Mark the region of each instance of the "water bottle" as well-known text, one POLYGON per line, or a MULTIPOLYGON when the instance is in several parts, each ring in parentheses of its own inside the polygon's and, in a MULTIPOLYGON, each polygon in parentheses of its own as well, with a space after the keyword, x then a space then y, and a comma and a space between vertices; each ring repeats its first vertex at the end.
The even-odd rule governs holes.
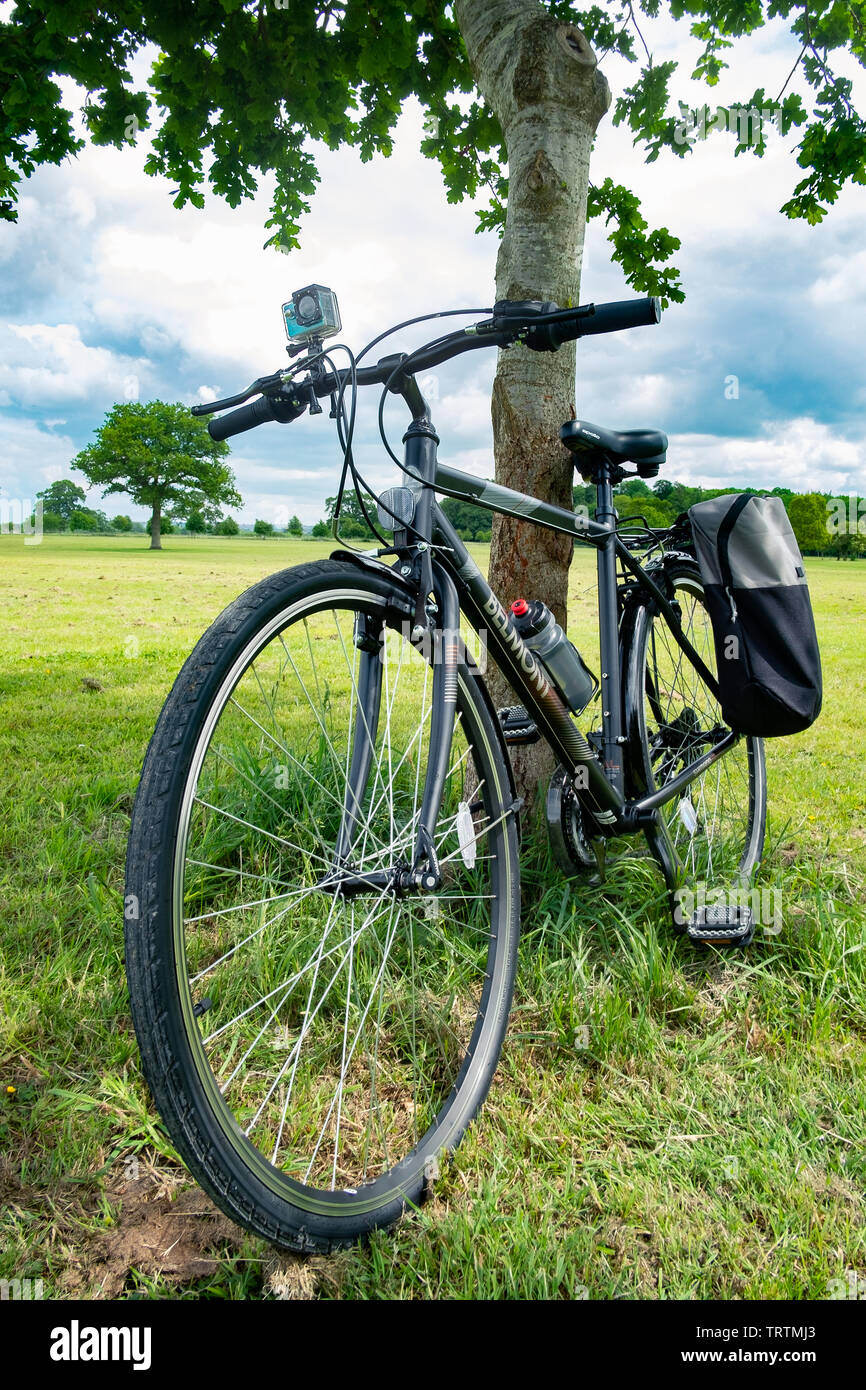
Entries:
POLYGON ((539 600, 528 601, 520 597, 512 603, 511 610, 515 626, 524 642, 543 665, 554 685, 572 712, 579 714, 587 705, 596 691, 598 683, 578 652, 545 604, 539 600))

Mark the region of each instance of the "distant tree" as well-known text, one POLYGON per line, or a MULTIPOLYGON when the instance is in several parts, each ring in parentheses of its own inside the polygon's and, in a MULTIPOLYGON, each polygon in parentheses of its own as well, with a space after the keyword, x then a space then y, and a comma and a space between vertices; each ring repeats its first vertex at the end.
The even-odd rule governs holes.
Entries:
POLYGON ((294 514, 289 521, 287 529, 288 534, 295 537, 299 537, 303 536, 303 526, 299 518, 294 514))
POLYGON ((53 483, 47 488, 35 495, 43 501, 43 528, 44 526, 44 512, 50 511, 60 516, 67 526, 73 513, 81 508, 86 499, 85 490, 67 478, 53 483))
MULTIPOLYGON (((347 489, 343 496, 340 515, 340 532, 349 539, 373 539, 373 534, 364 518, 358 498, 353 489, 347 489)), ((372 519, 376 519, 376 501, 369 494, 365 494, 363 500, 367 511, 372 519)), ((333 519, 336 503, 336 497, 327 497, 326 502, 326 518, 329 522, 333 519)))
POLYGON ((464 539, 472 539, 478 531, 491 530, 492 513, 482 507, 453 498, 445 498, 442 503, 442 508, 451 523, 464 539))
POLYGON ((642 516, 651 527, 665 527, 671 524, 673 517, 671 513, 672 509, 653 497, 649 490, 645 496, 634 496, 618 494, 615 499, 615 507, 621 519, 632 517, 642 516))
POLYGON ((192 507, 187 514, 185 522, 185 528, 188 533, 194 536, 204 534, 207 529, 207 523, 203 513, 198 507, 192 507))
POLYGON ((129 516, 123 514, 115 516, 112 520, 112 524, 115 530, 128 533, 132 531, 132 522, 129 516))
POLYGON ((653 486, 652 490, 659 499, 664 500, 668 498, 673 490, 674 485, 670 480, 666 479, 659 479, 653 486))
POLYGON ((78 509, 71 514, 69 521, 70 530, 77 532, 96 532, 99 528, 99 519, 95 512, 88 509, 78 509))
POLYGON ((42 519, 42 527, 44 532, 54 533, 63 531, 65 528, 65 523, 63 517, 58 513, 53 511, 43 510, 42 519))
POLYGON ((846 531, 832 537, 826 547, 829 553, 839 560, 846 559, 855 560, 859 558, 866 558, 866 537, 850 531, 846 531))
POLYGON ((662 500, 671 504, 675 509, 675 515, 678 515, 705 498, 705 491, 700 487, 691 486, 680 482, 674 482, 670 492, 662 500))
POLYGON ((137 504, 151 507, 151 549, 161 548, 162 512, 171 503, 180 512, 209 502, 240 506, 241 499, 235 488, 233 474, 224 461, 230 450, 227 442, 210 440, 205 420, 192 416, 185 405, 156 400, 146 404, 131 402, 114 406, 97 432, 95 442, 78 454, 71 465, 84 473, 93 486, 103 486, 103 493, 127 493, 137 504))
POLYGON ((231 517, 226 517, 216 524, 215 533, 219 535, 232 536, 236 536, 239 532, 239 527, 237 522, 231 517))
MULTIPOLYGON (((331 1, 327 0, 148 0, 148 4, 19 1, 4 8, 0 54, 3 118, 0 122, 0 218, 15 219, 20 182, 43 164, 61 164, 91 140, 99 145, 129 146, 153 122, 144 170, 163 179, 177 207, 204 207, 208 187, 234 207, 268 180, 270 241, 286 252, 297 246, 301 223, 319 179, 315 142, 359 148, 361 159, 391 153, 400 112, 413 99, 423 113, 422 153, 438 161, 449 201, 478 198, 480 227, 502 231, 494 298, 517 296, 578 303, 586 219, 604 217, 614 260, 635 292, 682 301, 679 273, 671 259, 681 243, 666 227, 650 228, 637 195, 618 181, 621 160, 590 170, 590 151, 613 96, 602 65, 628 62, 636 66, 617 92, 611 119, 641 146, 646 159, 687 158, 717 124, 706 103, 692 113, 688 78, 714 89, 732 57, 732 108, 718 111, 734 155, 765 155, 765 115, 785 134, 798 179, 781 209, 786 215, 819 224, 847 185, 866 181, 866 131, 859 109, 858 65, 864 64, 864 0, 640 0, 582 6, 561 0, 331 1), (687 69, 679 71, 672 34, 678 24, 691 42, 687 69), (642 18, 663 20, 655 62, 642 18), (781 32, 796 58, 770 52, 765 25, 773 40, 781 32), (77 121, 70 96, 83 92, 82 119, 77 121), (753 69, 765 85, 750 93, 753 69)), ((572 464, 557 435, 574 399, 575 349, 536 355, 521 348, 500 355, 492 403, 497 482, 566 507, 572 490, 572 464)), ((560 622, 565 623, 571 541, 553 531, 500 515, 495 519, 490 578, 495 591, 542 590, 560 622)), ((535 769, 525 787, 537 782, 544 745, 517 756, 535 769)))
MULTIPOLYGON (((176 526, 171 516, 167 514, 163 514, 160 518, 160 535, 167 535, 174 534, 176 530, 176 526)), ((152 517, 145 524, 144 529, 148 535, 152 535, 152 517)))
POLYGON ((320 521, 315 523, 312 529, 312 536, 318 539, 326 538, 332 533, 329 524, 325 521, 320 521))
POLYGON ((799 547, 802 553, 820 554, 828 551, 830 538, 827 527, 827 512, 825 500, 819 493, 793 495, 788 504, 788 516, 799 547))
POLYGON ((266 520, 256 519, 253 528, 254 533, 262 538, 273 535, 274 531, 274 525, 266 520))
POLYGON ((617 496, 625 495, 635 497, 647 497, 651 495, 650 489, 645 481, 640 478, 629 478, 615 489, 617 496))

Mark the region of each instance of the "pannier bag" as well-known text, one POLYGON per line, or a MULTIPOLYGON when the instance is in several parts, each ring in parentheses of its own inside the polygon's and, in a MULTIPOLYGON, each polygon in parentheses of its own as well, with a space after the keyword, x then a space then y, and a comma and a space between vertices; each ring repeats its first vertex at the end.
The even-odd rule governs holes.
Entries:
POLYGON ((723 716, 732 729, 749 736, 774 737, 800 732, 810 726, 820 713, 822 698, 821 663, 811 604, 800 551, 781 499, 740 494, 723 496, 691 506, 688 513, 712 625, 723 716))

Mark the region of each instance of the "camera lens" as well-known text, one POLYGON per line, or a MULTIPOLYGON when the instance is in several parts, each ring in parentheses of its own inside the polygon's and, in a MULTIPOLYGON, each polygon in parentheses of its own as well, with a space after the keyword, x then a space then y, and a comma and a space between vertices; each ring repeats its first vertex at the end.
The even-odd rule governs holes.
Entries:
POLYGON ((308 293, 302 295, 296 303, 296 318, 299 324, 308 325, 317 322, 321 317, 321 311, 317 297, 308 293))

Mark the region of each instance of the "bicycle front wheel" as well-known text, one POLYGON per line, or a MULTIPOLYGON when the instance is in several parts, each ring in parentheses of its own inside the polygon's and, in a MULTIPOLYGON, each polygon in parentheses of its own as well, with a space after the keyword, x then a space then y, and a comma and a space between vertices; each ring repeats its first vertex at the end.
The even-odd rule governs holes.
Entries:
POLYGON ((459 666, 455 736, 434 840, 442 881, 434 894, 398 888, 394 870, 411 867, 429 750, 433 672, 429 660, 407 640, 409 603, 392 578, 334 561, 287 570, 240 596, 203 637, 176 680, 151 742, 133 815, 128 855, 127 901, 138 904, 139 917, 126 923, 127 967, 133 1016, 148 1084, 174 1143, 199 1182, 230 1216, 285 1249, 325 1251, 393 1221, 422 1196, 440 1154, 457 1144, 489 1088, 506 1028, 515 968, 519 913, 519 874, 513 794, 492 712, 475 669, 459 666), (334 865, 352 866, 353 893, 334 890, 334 865))
MULTIPOLYGON (((655 792, 674 780, 729 732, 716 699, 675 640, 654 605, 641 605, 636 611, 628 645, 626 685, 626 719, 630 734, 630 762, 635 794, 655 792)), ((701 888, 709 895, 748 887, 761 860, 766 816, 766 777, 763 744, 759 738, 743 738, 661 809, 683 886, 701 888)), ((716 670, 712 627, 698 567, 685 561, 666 566, 670 596, 680 613, 684 633, 711 672, 716 670)))

